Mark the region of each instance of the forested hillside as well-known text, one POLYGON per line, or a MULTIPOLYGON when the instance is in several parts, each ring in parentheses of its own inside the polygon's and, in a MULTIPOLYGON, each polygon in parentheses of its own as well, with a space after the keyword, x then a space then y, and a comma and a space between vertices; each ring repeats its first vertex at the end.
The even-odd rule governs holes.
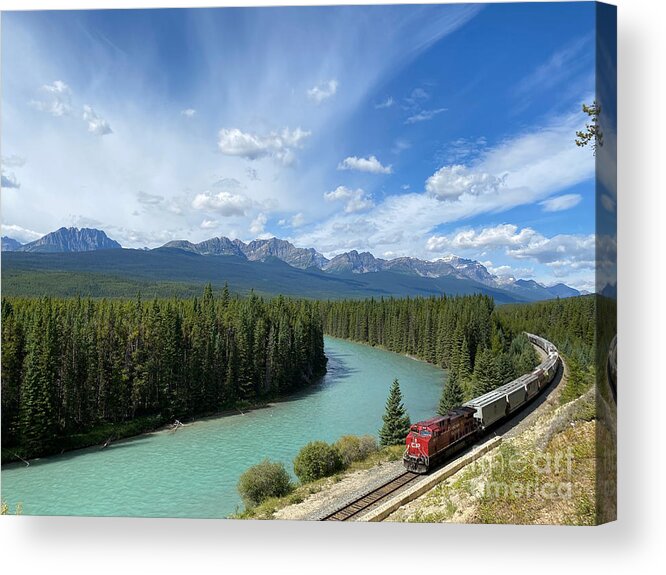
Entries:
POLYGON ((454 381, 461 386, 462 398, 469 398, 486 392, 530 370, 538 363, 536 354, 521 330, 514 330, 498 321, 492 297, 481 295, 459 297, 388 299, 353 301, 320 302, 325 333, 338 337, 380 346, 395 352, 409 354, 449 370, 449 383, 454 381))
POLYGON ((597 307, 598 296, 591 295, 572 298, 533 303, 529 305, 513 305, 501 306, 496 309, 496 314, 500 322, 512 330, 517 331, 527 330, 538 334, 554 343, 562 353, 586 366, 594 364, 595 320, 595 315, 597 307))
MULTIPOLYGON (((169 421, 205 414, 288 393, 309 383, 325 370, 323 333, 411 355, 447 369, 449 393, 440 403, 440 411, 499 386, 532 369, 539 362, 523 331, 534 332, 554 342, 572 363, 569 368, 582 370, 577 395, 586 385, 593 367, 595 296, 529 304, 495 307, 493 299, 485 295, 419 298, 316 301, 280 297, 265 300, 253 294, 245 298, 231 297, 226 288, 215 298, 209 285, 202 297, 162 299, 149 301, 35 298, 2 298, 2 446, 26 458, 82 444, 68 440, 101 428, 112 437, 122 425, 149 418, 146 430, 169 421)), ((145 429, 134 426, 134 433, 145 429)))
POLYGON ((61 450, 68 436, 84 433, 103 424, 117 424, 150 415, 160 422, 216 411, 290 391, 306 385, 325 370, 322 327, 317 307, 311 302, 278 297, 267 302, 254 295, 241 299, 230 297, 226 290, 216 299, 208 286, 202 298, 145 301, 121 301, 45 298, 41 299, 2 299, 2 443, 24 457, 61 450))

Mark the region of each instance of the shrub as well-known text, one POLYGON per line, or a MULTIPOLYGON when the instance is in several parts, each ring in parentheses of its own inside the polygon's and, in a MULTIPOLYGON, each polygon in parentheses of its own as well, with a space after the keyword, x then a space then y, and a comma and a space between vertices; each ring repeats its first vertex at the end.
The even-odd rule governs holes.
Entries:
POLYGON ((239 493, 247 508, 250 508, 258 505, 270 497, 281 497, 286 495, 294 489, 289 475, 283 463, 271 462, 267 459, 260 463, 249 468, 240 477, 237 488, 239 493))
POLYGON ((370 435, 362 436, 347 435, 340 438, 334 445, 340 455, 344 467, 349 466, 352 462, 364 460, 368 456, 378 450, 376 439, 370 435))
POLYGON ((342 469, 343 465, 341 456, 337 449, 333 446, 323 441, 315 441, 309 443, 302 448, 294 460, 294 471, 296 475, 302 483, 310 482, 323 477, 329 476, 342 469))

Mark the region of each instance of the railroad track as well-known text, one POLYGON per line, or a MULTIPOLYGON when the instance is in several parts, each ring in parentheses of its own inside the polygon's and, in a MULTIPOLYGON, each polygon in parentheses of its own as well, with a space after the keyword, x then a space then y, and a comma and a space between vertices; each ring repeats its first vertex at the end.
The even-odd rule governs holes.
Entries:
POLYGON ((406 486, 424 477, 423 475, 407 471, 388 482, 360 497, 334 512, 322 518, 321 521, 346 521, 351 519, 378 503, 389 497, 406 486))

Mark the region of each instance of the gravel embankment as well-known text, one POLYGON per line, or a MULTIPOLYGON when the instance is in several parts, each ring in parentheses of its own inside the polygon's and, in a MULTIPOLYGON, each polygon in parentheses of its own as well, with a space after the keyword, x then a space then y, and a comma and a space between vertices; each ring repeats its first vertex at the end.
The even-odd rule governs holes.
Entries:
POLYGON ((280 510, 275 513, 275 519, 303 520, 319 520, 358 498, 386 483, 404 472, 402 461, 395 461, 381 464, 370 469, 357 471, 345 476, 338 482, 332 480, 320 491, 311 495, 301 503, 291 505, 280 510))

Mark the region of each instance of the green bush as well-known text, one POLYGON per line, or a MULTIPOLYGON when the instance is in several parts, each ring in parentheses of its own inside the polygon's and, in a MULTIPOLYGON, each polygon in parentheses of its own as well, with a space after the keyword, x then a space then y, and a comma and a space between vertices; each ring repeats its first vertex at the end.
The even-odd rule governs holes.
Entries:
POLYGON ((375 438, 369 435, 363 436, 346 435, 340 438, 333 446, 339 453, 344 467, 348 467, 353 462, 363 460, 371 454, 379 450, 375 438))
POLYGON ((315 441, 309 443, 302 448, 294 460, 294 471, 296 475, 302 483, 313 481, 320 478, 332 475, 343 468, 343 463, 339 452, 334 446, 322 441, 315 441))
POLYGON ((271 462, 267 459, 260 463, 251 467, 242 474, 239 480, 237 489, 247 508, 251 508, 261 503, 271 497, 281 497, 286 495, 294 489, 289 475, 283 463, 271 462))

